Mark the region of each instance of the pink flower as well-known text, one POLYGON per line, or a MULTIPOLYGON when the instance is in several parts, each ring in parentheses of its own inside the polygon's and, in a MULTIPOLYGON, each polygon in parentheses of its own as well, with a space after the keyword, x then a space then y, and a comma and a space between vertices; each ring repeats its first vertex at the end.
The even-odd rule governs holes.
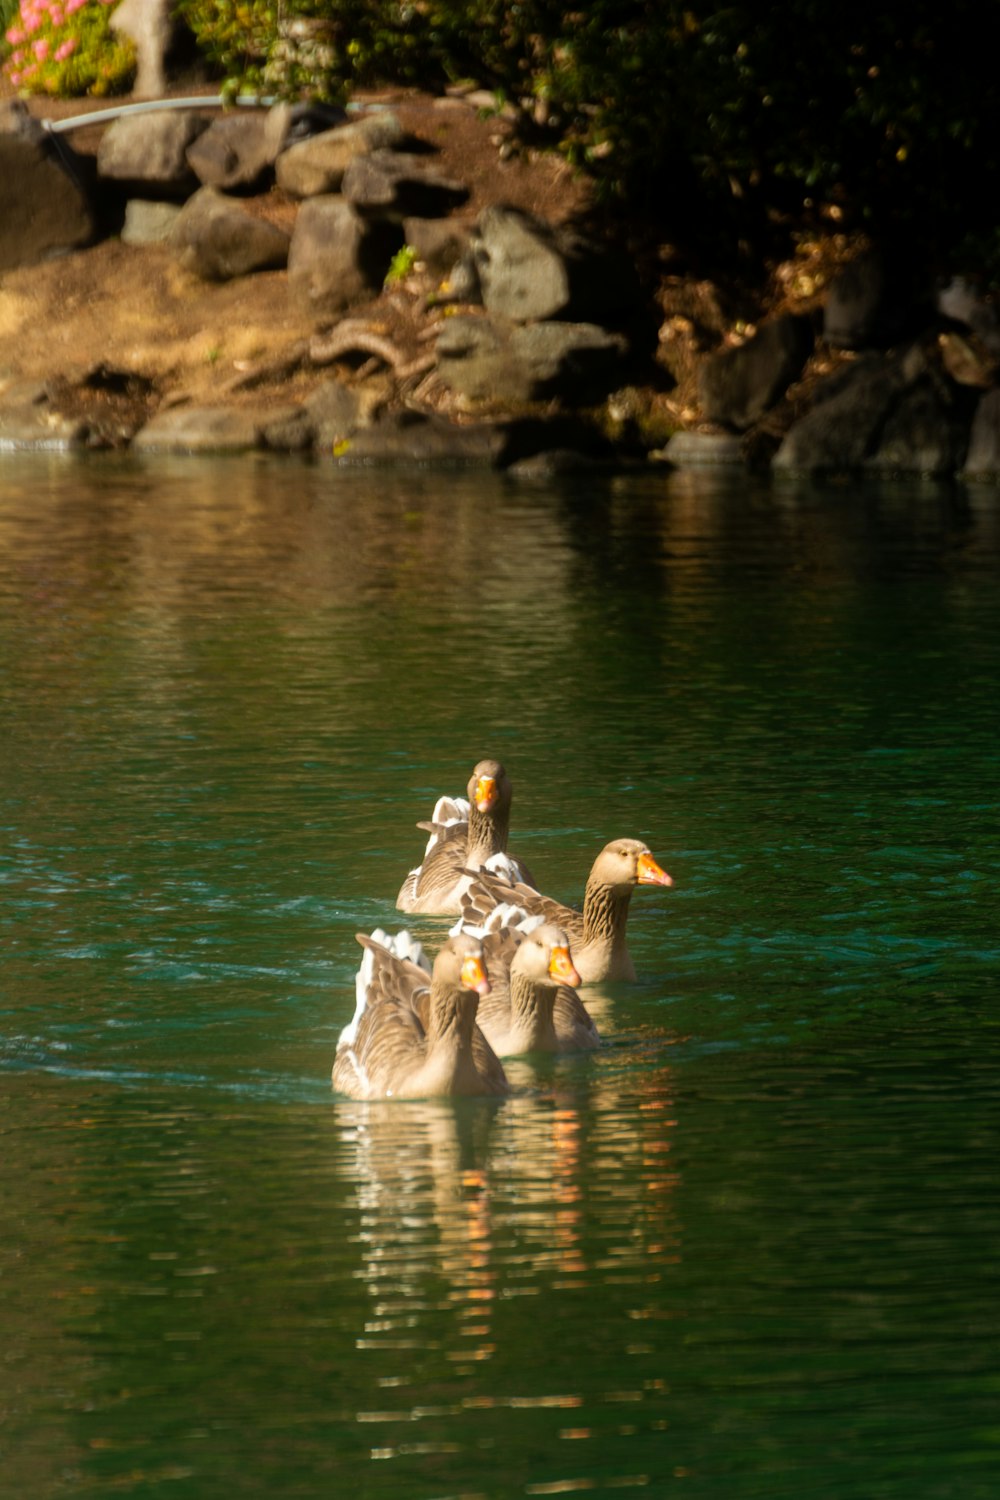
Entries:
POLYGON ((19 27, 13 26, 6 32, 6 40, 14 47, 25 39, 25 34, 19 27))
POLYGON ((78 44, 78 39, 75 37, 69 37, 61 43, 54 53, 54 60, 60 62, 64 60, 74 52, 78 44))
POLYGON ((9 74, 10 81, 14 87, 18 87, 22 80, 22 73, 15 71, 11 71, 9 74))
POLYGON ((40 62, 45 60, 49 51, 49 40, 43 37, 33 43, 33 49, 35 56, 40 62))

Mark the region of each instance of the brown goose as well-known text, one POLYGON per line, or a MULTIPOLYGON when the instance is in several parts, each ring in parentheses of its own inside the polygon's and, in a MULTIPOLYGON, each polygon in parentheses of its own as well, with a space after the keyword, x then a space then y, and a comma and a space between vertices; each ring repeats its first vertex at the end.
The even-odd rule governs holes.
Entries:
POLYGON ((524 884, 508 882, 496 873, 482 869, 472 878, 462 901, 461 928, 482 933, 498 925, 532 926, 544 920, 562 927, 569 936, 576 966, 583 983, 636 978, 625 937, 630 898, 635 885, 671 886, 673 880, 657 863, 647 847, 639 840, 617 839, 606 845, 594 862, 586 884, 582 912, 566 906, 524 884))
POLYGON ((430 975, 410 958, 399 959, 375 940, 359 934, 358 941, 368 950, 356 980, 357 1002, 354 1018, 340 1036, 332 1072, 333 1087, 357 1099, 504 1094, 510 1091, 503 1069, 475 1022, 480 995, 490 990, 480 941, 466 934, 450 938, 438 954, 430 975), (371 965, 367 961, 373 949, 382 949, 371 965))
POLYGON ((477 1022, 498 1057, 538 1051, 559 1052, 590 1050, 601 1044, 597 1028, 573 987, 582 982, 572 960, 568 935, 561 927, 544 922, 524 934, 509 926, 487 934, 482 941, 491 978, 490 993, 480 1003, 477 1022))
POLYGON ((529 869, 506 852, 512 793, 511 784, 502 763, 487 758, 475 766, 467 787, 468 799, 441 797, 436 805, 431 820, 416 825, 430 834, 421 864, 409 872, 397 896, 396 908, 407 912, 437 915, 457 914, 460 909, 460 898, 468 883, 467 870, 478 870, 490 857, 507 856, 501 864, 513 880, 534 886, 529 869))

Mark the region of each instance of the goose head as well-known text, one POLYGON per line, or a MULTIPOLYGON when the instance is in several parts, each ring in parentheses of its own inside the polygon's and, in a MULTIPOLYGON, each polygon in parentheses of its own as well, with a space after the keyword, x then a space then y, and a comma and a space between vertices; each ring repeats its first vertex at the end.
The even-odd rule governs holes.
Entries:
POLYGON ((509 805, 511 798, 511 785, 504 767, 499 761, 492 759, 483 759, 474 768, 467 787, 467 792, 470 805, 482 814, 490 814, 509 805))
POLYGON ((555 923, 543 923, 524 935, 521 939, 511 964, 511 972, 522 975, 533 983, 553 986, 566 985, 577 987, 582 982, 571 955, 569 938, 565 931, 555 923))
POLYGON ((434 962, 432 972, 432 984, 446 989, 473 991, 477 997, 489 994, 490 988, 481 941, 466 934, 459 934, 448 939, 439 952, 434 962))
POLYGON ((598 856, 591 871, 591 882, 617 890, 629 889, 637 885, 672 886, 672 877, 659 865, 646 845, 639 840, 623 838, 614 840, 607 844, 598 856))

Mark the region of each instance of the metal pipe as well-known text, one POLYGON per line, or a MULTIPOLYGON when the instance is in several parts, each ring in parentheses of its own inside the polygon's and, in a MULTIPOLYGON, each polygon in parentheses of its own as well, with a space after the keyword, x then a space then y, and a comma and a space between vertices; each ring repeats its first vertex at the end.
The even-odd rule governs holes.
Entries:
MULTIPOLYGON (((275 96, 240 95, 229 97, 221 95, 144 101, 116 106, 60 120, 41 119, 37 122, 50 133, 59 134, 89 125, 101 124, 129 114, 181 108, 217 108, 233 104, 249 107, 269 108, 282 101, 275 96)), ((345 107, 349 110, 363 110, 372 106, 351 103, 345 107)))

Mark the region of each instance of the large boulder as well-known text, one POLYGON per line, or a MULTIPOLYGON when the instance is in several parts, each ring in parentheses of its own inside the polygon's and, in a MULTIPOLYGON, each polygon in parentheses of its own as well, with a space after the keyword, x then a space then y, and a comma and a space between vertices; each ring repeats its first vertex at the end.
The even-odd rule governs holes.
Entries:
POLYGON ((483 423, 460 425, 433 414, 427 415, 412 411, 386 410, 336 445, 331 455, 342 464, 374 464, 443 467, 496 467, 505 447, 505 433, 499 424, 483 423))
POLYGON ((778 472, 844 472, 866 469, 884 473, 950 474, 962 465, 969 427, 968 398, 942 380, 917 347, 900 354, 862 356, 819 387, 813 408, 788 431, 771 465, 778 472))
POLYGON ((632 263, 622 255, 566 230, 559 231, 537 217, 508 206, 494 205, 485 210, 476 224, 470 246, 484 305, 490 313, 521 322, 542 321, 563 317, 591 321, 612 320, 633 310, 638 300, 638 283, 632 263))
POLYGON ((380 149, 355 156, 344 173, 341 191, 361 212, 401 220, 406 216, 443 217, 468 198, 468 189, 463 185, 446 178, 423 163, 420 157, 408 152, 380 149))
POLYGON ((276 158, 275 169, 278 186, 293 197, 306 198, 338 193, 348 167, 356 157, 375 150, 397 147, 404 139, 404 131, 397 116, 388 110, 378 110, 290 145, 276 158))
POLYGON ((209 124, 208 116, 191 109, 153 111, 120 117, 107 128, 100 142, 97 157, 98 174, 103 179, 141 189, 143 197, 184 198, 199 185, 187 159, 187 151, 209 124))
POLYGON ((703 414, 707 420, 741 432, 752 426, 774 403, 801 372, 812 345, 812 338, 807 320, 794 317, 781 317, 763 325, 754 336, 741 346, 719 352, 706 361, 699 374, 699 393, 703 414))
POLYGON ((289 293, 296 305, 319 321, 338 315, 351 305, 380 290, 400 237, 363 219, 346 199, 332 195, 310 199, 300 207, 292 237, 288 260, 289 293))
POLYGON ((522 403, 557 395, 568 401, 590 400, 605 394, 618 379, 627 347, 624 338, 593 325, 550 321, 522 326, 509 324, 498 319, 458 315, 444 320, 436 345, 437 373, 449 387, 470 400, 522 403))
POLYGON ((257 187, 273 168, 276 158, 284 148, 292 120, 291 106, 279 103, 264 114, 241 109, 216 119, 200 134, 187 151, 188 163, 202 184, 225 190, 257 187))
POLYGON ((222 281, 264 270, 284 267, 288 260, 290 237, 285 231, 251 214, 237 202, 209 187, 203 187, 184 205, 170 233, 170 242, 180 250, 181 263, 188 269, 207 280, 222 281))
POLYGON ((58 155, 52 149, 52 141, 18 101, 0 112, 0 271, 32 264, 83 245, 94 235, 94 220, 88 196, 80 185, 79 177, 66 168, 73 163, 73 154, 65 145, 58 155))

